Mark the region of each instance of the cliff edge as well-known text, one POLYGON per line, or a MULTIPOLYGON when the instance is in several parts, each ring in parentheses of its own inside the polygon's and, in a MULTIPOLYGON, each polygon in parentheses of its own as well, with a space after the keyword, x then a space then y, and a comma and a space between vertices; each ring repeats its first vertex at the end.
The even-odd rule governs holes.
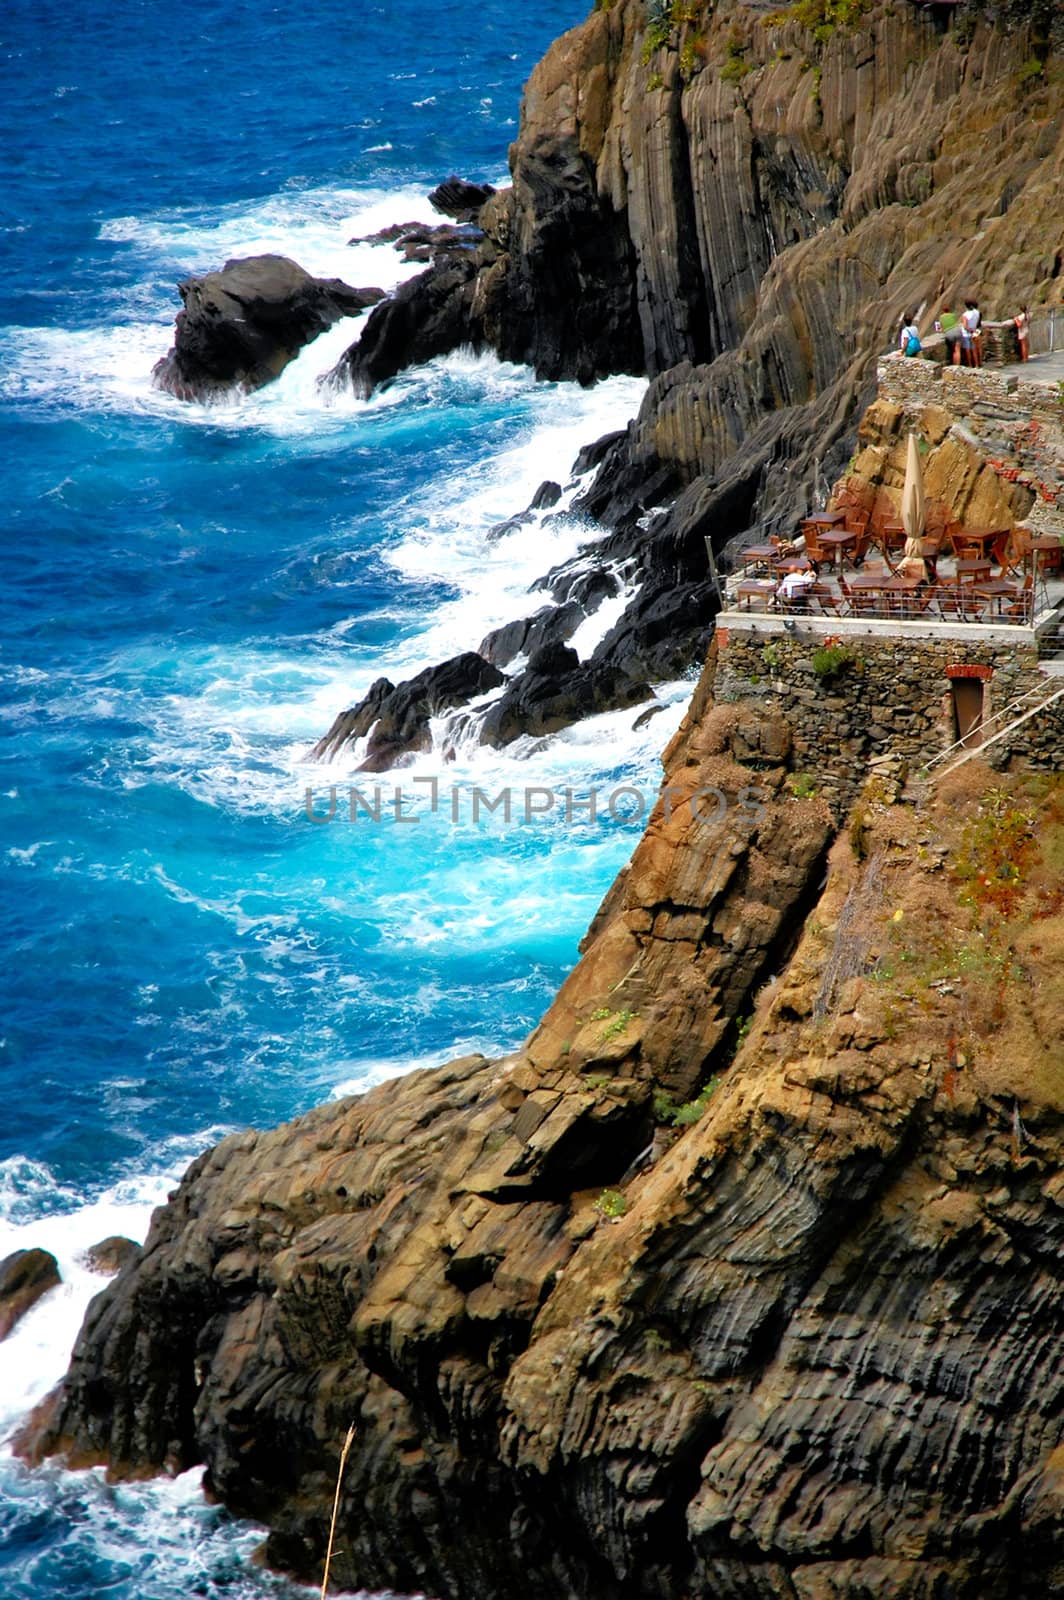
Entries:
POLYGON ((206 1463, 208 1491, 269 1526, 268 1559, 308 1579, 320 1576, 341 1440, 354 1423, 332 1575, 339 1586, 417 1590, 448 1600, 525 1596, 956 1596, 960 1600, 1040 1600, 1064 1582, 1064 1383, 1058 1357, 1062 1324, 1064 1041, 1054 985, 1063 935, 1064 792, 1058 775, 948 777, 936 792, 901 794, 901 772, 887 764, 861 794, 859 823, 838 834, 826 805, 792 769, 790 728, 760 703, 713 704, 714 660, 666 757, 666 784, 644 838, 599 911, 574 972, 525 1048, 504 1061, 470 1057, 319 1109, 282 1129, 232 1136, 198 1160, 154 1223, 144 1251, 91 1306, 65 1382, 25 1430, 21 1448, 129 1475, 206 1463))

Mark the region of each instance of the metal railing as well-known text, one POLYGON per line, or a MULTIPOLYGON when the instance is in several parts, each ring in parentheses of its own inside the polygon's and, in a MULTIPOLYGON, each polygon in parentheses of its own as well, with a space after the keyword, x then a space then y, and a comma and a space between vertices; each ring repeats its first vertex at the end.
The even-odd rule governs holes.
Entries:
POLYGON ((1042 683, 1036 684, 1000 711, 992 714, 987 723, 975 731, 980 733, 1009 717, 1004 726, 998 726, 994 732, 974 743, 970 732, 926 763, 921 775, 925 777, 940 777, 955 770, 967 760, 979 755, 999 743, 1027 722, 1064 698, 1064 687, 1051 678, 1042 683))

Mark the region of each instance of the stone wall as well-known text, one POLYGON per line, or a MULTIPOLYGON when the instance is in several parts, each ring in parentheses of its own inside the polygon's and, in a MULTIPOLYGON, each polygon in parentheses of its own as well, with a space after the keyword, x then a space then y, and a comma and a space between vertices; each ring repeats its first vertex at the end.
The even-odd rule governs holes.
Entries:
POLYGON ((945 367, 933 361, 899 358, 883 360, 877 371, 879 399, 901 409, 907 426, 921 427, 928 411, 948 414, 951 433, 984 459, 1027 527, 1064 536, 1064 405, 1057 385, 984 368, 945 367), (1012 486, 1026 490, 1032 504, 1024 514, 1012 486))
MULTIPOLYGON (((713 694, 717 703, 768 702, 793 728, 791 763, 795 774, 807 774, 839 818, 855 799, 867 777, 870 764, 894 756, 916 769, 953 744, 956 738, 949 668, 974 665, 987 669, 984 694, 984 725, 1028 690, 1045 685, 1035 647, 849 634, 838 643, 849 652, 835 672, 821 676, 813 665, 828 641, 731 627, 717 629, 713 694)), ((1042 769, 1064 770, 1064 710, 1057 706, 1024 726, 992 752, 995 766, 1004 767, 1014 761, 1042 769)))

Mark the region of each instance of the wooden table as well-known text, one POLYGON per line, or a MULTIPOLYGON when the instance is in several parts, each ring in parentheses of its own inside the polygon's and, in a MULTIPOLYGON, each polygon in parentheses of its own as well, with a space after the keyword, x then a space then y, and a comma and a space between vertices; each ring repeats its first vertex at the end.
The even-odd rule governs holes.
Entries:
POLYGON ((957 530, 954 539, 954 544, 977 549, 983 558, 989 559, 988 552, 990 546, 997 539, 1007 540, 1009 530, 998 527, 965 527, 957 530))
POLYGON ((973 590, 976 595, 987 598, 991 603, 996 614, 1000 616, 1002 604, 1006 600, 1015 600, 1021 592, 1018 586, 1003 578, 999 578, 973 584, 973 590))
POLYGON ((801 520, 801 526, 810 525, 819 530, 835 528, 845 521, 846 513, 842 511, 830 512, 827 511, 813 514, 801 520))
POLYGON ((812 570, 808 557, 793 556, 779 559, 773 563, 773 568, 776 573, 783 575, 795 572, 812 570))
POLYGON ((855 531, 836 528, 820 534, 819 541, 822 546, 834 551, 836 571, 841 564, 842 553, 847 548, 855 545, 858 537, 855 531))
POLYGON ((745 570, 748 566, 761 567, 768 566, 779 555, 777 546, 770 544, 753 544, 740 552, 739 558, 745 570))
POLYGON ((977 584, 990 581, 991 573, 991 561, 987 558, 963 558, 956 561, 957 583, 966 583, 977 584))
POLYGON ((763 603, 760 609, 767 610, 775 593, 776 585, 772 579, 753 579, 741 579, 736 588, 736 597, 739 602, 746 601, 745 609, 750 610, 752 601, 759 598, 763 603))

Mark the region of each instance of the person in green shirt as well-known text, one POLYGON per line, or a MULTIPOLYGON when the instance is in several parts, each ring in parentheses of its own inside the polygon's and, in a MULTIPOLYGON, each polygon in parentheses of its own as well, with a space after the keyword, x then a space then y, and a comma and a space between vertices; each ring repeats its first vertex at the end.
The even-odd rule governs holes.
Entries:
POLYGON ((948 305, 944 305, 935 326, 937 331, 941 331, 945 338, 948 362, 953 365, 960 364, 961 332, 960 322, 948 305))

